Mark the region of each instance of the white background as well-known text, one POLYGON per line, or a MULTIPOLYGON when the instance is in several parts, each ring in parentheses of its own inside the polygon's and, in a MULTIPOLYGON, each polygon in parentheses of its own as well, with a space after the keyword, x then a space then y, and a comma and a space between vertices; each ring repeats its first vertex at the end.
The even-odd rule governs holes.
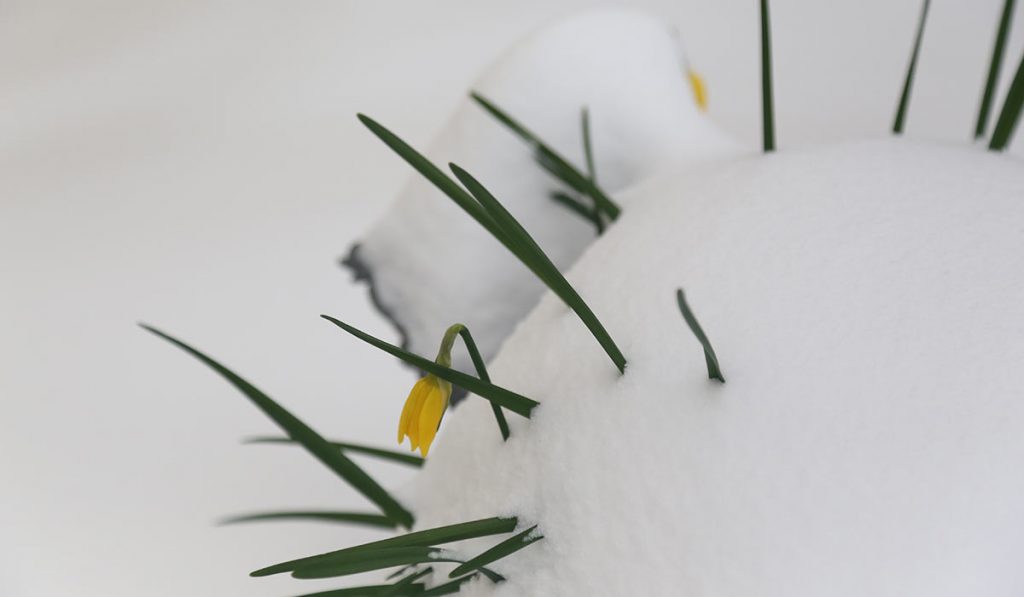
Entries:
MULTIPOLYGON (((294 523, 222 528, 212 524, 222 515, 277 507, 369 509, 358 496, 297 448, 238 445, 241 437, 275 430, 258 411, 198 363, 134 326, 144 319, 219 357, 329 436, 383 445, 393 441, 396 416, 412 380, 408 371, 317 318, 320 312, 333 313, 386 337, 394 336, 335 261, 384 209, 407 173, 405 166, 357 124, 355 111, 373 114, 415 144, 427 143, 480 69, 517 38, 547 21, 589 7, 627 4, 585 1, 470 1, 179 2, 6 0, 0 4, 0 596, 283 595, 340 585, 245 577, 255 567, 373 537, 372 532, 294 523)), ((777 0, 772 3, 778 136, 781 149, 888 132, 920 9, 919 1, 777 0)), ((934 0, 908 120, 908 135, 960 144, 969 140, 1001 0, 934 0)), ((753 147, 759 142, 758 22, 755 1, 653 0, 628 4, 655 13, 679 29, 695 67, 706 75, 712 118, 753 147)), ((1019 9, 1003 80, 1016 68, 1024 38, 1024 14, 1019 9)), ((372 462, 369 467, 387 486, 400 487, 405 471, 372 462)))

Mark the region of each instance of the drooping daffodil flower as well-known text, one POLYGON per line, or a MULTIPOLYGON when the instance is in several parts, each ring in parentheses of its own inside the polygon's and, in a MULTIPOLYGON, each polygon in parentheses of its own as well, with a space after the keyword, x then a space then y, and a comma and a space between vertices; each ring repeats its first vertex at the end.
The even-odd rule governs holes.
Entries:
MULTIPOLYGON (((408 436, 413 451, 419 449, 422 455, 426 457, 438 431, 442 419, 449 405, 452 392, 452 384, 432 374, 427 374, 414 385, 403 407, 398 428, 398 443, 401 444, 408 436)), ((451 352, 456 337, 463 328, 462 324, 455 324, 447 330, 442 340, 435 362, 446 367, 451 367, 451 352)))

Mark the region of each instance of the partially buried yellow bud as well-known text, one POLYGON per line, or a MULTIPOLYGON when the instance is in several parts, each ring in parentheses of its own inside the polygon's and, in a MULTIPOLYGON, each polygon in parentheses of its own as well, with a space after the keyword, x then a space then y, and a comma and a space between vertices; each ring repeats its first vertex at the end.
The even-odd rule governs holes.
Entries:
POLYGON ((704 111, 707 107, 707 94, 705 84, 702 77, 695 71, 691 69, 688 69, 688 77, 694 94, 695 100, 700 110, 704 111))
MULTIPOLYGON (((451 383, 432 374, 427 374, 414 385, 406 401, 401 414, 398 430, 398 444, 402 443, 405 437, 409 437, 412 451, 419 449, 422 455, 426 457, 437 433, 442 418, 449 405, 452 389, 451 383)), ((442 340, 435 362, 445 367, 451 367, 451 351, 456 337, 465 326, 456 323, 447 330, 442 340)))

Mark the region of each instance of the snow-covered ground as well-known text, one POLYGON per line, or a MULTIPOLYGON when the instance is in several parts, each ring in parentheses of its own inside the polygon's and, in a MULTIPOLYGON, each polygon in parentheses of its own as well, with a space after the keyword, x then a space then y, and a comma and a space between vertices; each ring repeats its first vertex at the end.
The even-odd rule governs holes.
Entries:
POLYGON ((1024 370, 1016 365, 1024 358, 1024 223, 1024 177, 1019 160, 971 148, 886 139, 761 156, 751 155, 674 173, 628 193, 629 209, 571 270, 568 277, 593 306, 630 361, 622 378, 574 314, 551 294, 520 325, 489 368, 495 382, 541 402, 529 421, 515 417, 510 442, 502 444, 487 402, 473 397, 447 417, 423 472, 412 486, 418 520, 424 527, 514 513, 525 527, 538 523, 545 539, 495 566, 512 580, 496 591, 484 580, 472 595, 709 595, 717 597, 908 596, 1019 596, 1024 588, 1024 572, 1016 556, 1024 547, 1024 480, 1017 473, 1024 458, 1024 370), (716 349, 727 383, 709 382, 701 346, 686 327, 674 301, 680 286, 716 349))
MULTIPOLYGON (((360 498, 295 449, 236 446, 241 436, 272 430, 270 424, 212 375, 133 327, 136 319, 158 324, 218 356, 329 435, 371 443, 389 443, 410 377, 397 363, 349 340, 316 318, 318 312, 335 312, 385 337, 392 333, 333 262, 386 208, 408 170, 354 121, 357 110, 379 117, 414 144, 423 145, 437 132, 482 67, 528 30, 599 2, 476 2, 445 0, 397 7, 373 1, 289 3, 6 2, 0 12, 0 471, 0 595, 18 597, 213 594, 280 595, 298 592, 289 579, 248 579, 244 573, 260 565, 369 538, 370 532, 292 525, 221 529, 209 524, 223 514, 282 506, 356 508, 360 498)), ((884 135, 890 123, 919 8, 918 3, 803 1, 773 3, 779 142, 783 149, 845 138, 884 135)), ((1001 1, 933 4, 910 112, 907 136, 964 143, 971 129, 1001 1)), ((710 92, 710 115, 728 132, 754 148, 759 136, 756 18, 754 2, 630 2, 676 24, 695 68, 704 73, 710 92)), ((1020 10, 1005 71, 1016 65, 1024 38, 1020 10)), ((408 477, 382 465, 370 466, 382 481, 393 486, 408 477)))

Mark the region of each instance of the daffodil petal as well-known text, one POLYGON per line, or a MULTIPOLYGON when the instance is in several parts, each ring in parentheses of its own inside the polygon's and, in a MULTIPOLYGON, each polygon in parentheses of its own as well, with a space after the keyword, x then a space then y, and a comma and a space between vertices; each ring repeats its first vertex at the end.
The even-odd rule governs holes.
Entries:
POLYGON ((419 418, 419 425, 420 447, 421 453, 425 458, 436 435, 444 408, 444 391, 438 386, 428 394, 424 402, 419 418))
POLYGON ((416 450, 420 445, 421 441, 420 427, 419 422, 424 402, 429 394, 433 391, 436 385, 433 381, 430 376, 420 380, 417 385, 421 389, 416 393, 410 413, 410 419, 406 433, 410 440, 412 450, 416 450))
POLYGON ((401 444, 408 432, 409 425, 412 419, 412 411, 417 395, 422 389, 422 380, 420 380, 412 388, 405 402, 402 410, 398 427, 397 443, 401 444))
POLYGON ((703 111, 707 109, 707 93, 705 84, 703 78, 696 72, 692 70, 688 70, 688 76, 697 106, 703 111))

